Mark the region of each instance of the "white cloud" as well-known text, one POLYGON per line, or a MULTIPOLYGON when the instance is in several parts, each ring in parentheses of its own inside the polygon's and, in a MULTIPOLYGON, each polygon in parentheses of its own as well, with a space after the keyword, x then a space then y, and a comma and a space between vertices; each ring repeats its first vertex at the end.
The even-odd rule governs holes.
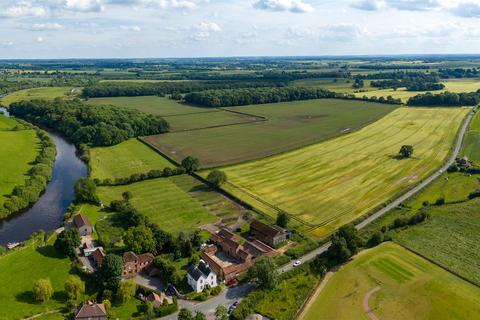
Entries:
POLYGON ((463 2, 465 3, 460 3, 455 7, 451 9, 452 13, 456 15, 461 17, 472 18, 479 18, 480 16, 480 3, 476 2, 463 2))
POLYGON ((191 10, 197 8, 197 5, 201 3, 210 2, 207 0, 104 0, 109 4, 119 5, 136 6, 157 7, 163 9, 172 9, 187 10, 191 10))
POLYGON ((39 37, 41 36, 37 37, 35 41, 38 43, 42 43, 44 41, 43 37, 39 37))
POLYGON ((385 2, 380 0, 360 0, 358 1, 352 2, 350 6, 357 9, 369 11, 375 11, 380 9, 385 6, 385 2))
POLYGON ((385 3, 389 6, 400 10, 415 11, 426 11, 441 8, 443 4, 438 0, 386 0, 385 3))
POLYGON ((10 47, 14 45, 15 44, 11 41, 4 41, 6 42, 1 42, 0 45, 2 47, 10 47))
POLYGON ((287 11, 295 13, 303 13, 315 11, 314 10, 313 6, 307 3, 303 2, 303 0, 258 0, 253 4, 254 8, 263 10, 274 11, 287 11))
POLYGON ((102 2, 104 1, 100 0, 65 0, 63 7, 65 10, 77 12, 96 12, 103 11, 104 8, 102 2))
POLYGON ((320 28, 319 37, 321 40, 336 41, 343 41, 348 42, 364 38, 370 35, 366 29, 353 24, 336 24, 332 25, 327 25, 320 28))
POLYGON ((135 25, 133 26, 123 26, 119 27, 123 30, 128 31, 140 32, 142 30, 140 26, 135 25))
POLYGON ((206 32, 217 32, 221 31, 221 30, 220 26, 217 23, 213 22, 200 22, 200 23, 192 27, 195 30, 206 32))
POLYGON ((27 29, 29 29, 33 31, 53 31, 62 30, 63 28, 63 26, 57 23, 37 23, 32 25, 27 29))
POLYGON ((43 6, 35 5, 28 1, 20 1, 13 5, 5 8, 0 11, 0 17, 5 18, 10 18, 31 17, 41 17, 46 15, 47 11, 43 6))

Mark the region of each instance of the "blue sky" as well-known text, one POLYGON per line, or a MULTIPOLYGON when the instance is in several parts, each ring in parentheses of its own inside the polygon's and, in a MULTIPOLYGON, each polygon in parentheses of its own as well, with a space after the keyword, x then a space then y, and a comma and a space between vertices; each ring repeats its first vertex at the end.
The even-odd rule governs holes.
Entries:
POLYGON ((0 0, 0 58, 96 58, 230 56, 275 55, 330 55, 440 53, 480 53, 480 0, 238 0, 22 0, 18 1, 0 0))

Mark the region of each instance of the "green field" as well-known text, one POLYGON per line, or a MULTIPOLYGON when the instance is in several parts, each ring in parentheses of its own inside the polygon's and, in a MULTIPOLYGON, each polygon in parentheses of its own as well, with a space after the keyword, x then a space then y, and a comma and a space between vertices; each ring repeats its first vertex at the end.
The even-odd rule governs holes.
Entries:
POLYGON ((429 211, 430 217, 428 221, 419 225, 412 227, 394 234, 394 240, 445 267, 480 285, 480 251, 477 244, 480 243, 480 235, 478 231, 480 228, 480 213, 478 209, 480 205, 480 199, 477 199, 467 202, 436 207, 432 207, 429 211))
POLYGON ((0 171, 0 206, 6 200, 6 196, 10 195, 16 185, 23 185, 28 173, 32 166, 31 164, 35 159, 38 153, 38 139, 34 130, 27 130, 11 131, 19 123, 12 119, 0 115, 0 139, 2 142, 0 145, 0 161, 2 169, 0 171))
POLYGON ((477 113, 474 118, 470 125, 469 129, 466 135, 464 143, 462 150, 463 155, 467 156, 470 159, 476 161, 480 161, 480 147, 479 149, 480 143, 480 113, 477 113))
POLYGON ((309 87, 315 87, 322 88, 337 92, 346 93, 352 93, 356 92, 360 90, 365 90, 367 91, 376 90, 376 88, 370 86, 371 80, 364 80, 364 86, 360 89, 356 89, 351 86, 355 82, 351 79, 335 78, 324 78, 322 79, 305 79, 293 81, 292 84, 294 86, 309 87))
POLYGON ((260 201, 267 202, 271 207, 264 205, 261 209, 275 217, 279 208, 287 212, 307 226, 310 234, 319 237, 326 236, 342 225, 355 219, 416 184, 429 173, 437 169, 446 158, 452 146, 458 129, 469 109, 451 108, 399 108, 382 119, 357 132, 332 140, 280 155, 225 168, 229 181, 224 188, 241 199, 254 205, 260 201), (414 146, 414 156, 409 159, 397 159, 396 155, 403 144, 410 144, 414 146))
POLYGON ((172 168, 175 166, 149 147, 134 138, 111 147, 102 147, 90 149, 91 157, 90 163, 91 169, 90 177, 101 179, 111 178, 111 179, 128 177, 135 173, 146 173, 153 169, 161 170, 168 166, 172 168))
POLYGON ((65 281, 69 275, 70 267, 70 262, 68 258, 60 257, 53 247, 53 241, 50 241, 48 246, 35 250, 32 245, 14 252, 0 258, 0 319, 20 319, 49 310, 65 307, 65 298, 63 290, 65 281), (34 282, 46 278, 50 278, 55 292, 51 300, 44 304, 38 304, 33 301, 32 290, 34 282))
POLYGON ((0 104, 7 105, 7 106, 14 102, 25 100, 42 99, 53 99, 59 97, 64 97, 77 95, 80 91, 80 89, 75 87, 38 87, 40 88, 35 88, 20 90, 12 93, 0 99, 0 104))
POLYGON ((140 97, 120 97, 98 98, 92 98, 87 101, 88 104, 97 105, 113 105, 121 107, 136 109, 143 112, 163 116, 180 115, 193 113, 212 112, 212 108, 201 108, 179 103, 176 101, 164 97, 152 96, 142 96, 140 97))
MULTIPOLYGON (((470 92, 477 91, 480 87, 480 79, 456 79, 454 80, 446 80, 441 82, 446 86, 443 90, 434 91, 433 93, 439 93, 448 91, 457 93, 466 92, 470 92)), ((400 88, 396 90, 392 89, 388 89, 370 90, 367 92, 361 92, 355 93, 356 96, 361 97, 365 96, 370 97, 376 96, 377 97, 386 97, 390 95, 395 99, 400 98, 405 103, 409 98, 425 92, 408 91, 404 88, 400 88)))
POLYGON ((164 230, 176 233, 182 231, 186 232, 192 231, 201 226, 207 224, 212 223, 218 220, 215 216, 202 206, 200 202, 193 198, 174 183, 168 178, 159 178, 125 186, 111 187, 100 187, 98 190, 100 198, 105 204, 109 204, 113 200, 120 200, 123 192, 130 191, 133 195, 131 201, 134 207, 141 213, 150 218, 152 222, 156 223, 164 230))
POLYGON ((203 167, 212 167, 247 161, 260 158, 287 151, 342 135, 342 130, 349 128, 353 131, 361 128, 379 119, 395 109, 393 106, 357 101, 325 99, 235 107, 225 109, 266 117, 267 121, 187 132, 168 133, 144 138, 147 142, 164 153, 178 161, 189 155, 199 158, 203 167))
POLYGON ((419 319, 426 320, 449 319, 477 319, 480 312, 480 289, 468 283, 439 267, 393 243, 385 243, 376 248, 363 252, 333 275, 310 307, 303 318, 305 320, 332 319, 340 320, 363 319, 370 319, 364 309, 363 302, 367 293, 378 286, 379 290, 368 299, 368 306, 379 319, 419 319))

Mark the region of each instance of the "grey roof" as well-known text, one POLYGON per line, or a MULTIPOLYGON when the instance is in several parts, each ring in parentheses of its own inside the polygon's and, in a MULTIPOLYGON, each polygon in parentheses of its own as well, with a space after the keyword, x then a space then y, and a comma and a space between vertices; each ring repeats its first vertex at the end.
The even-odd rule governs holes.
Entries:
POLYGON ((103 304, 92 304, 86 303, 81 306, 77 313, 75 317, 75 319, 91 319, 93 318, 98 319, 102 318, 106 319, 106 313, 105 308, 103 304))
POLYGON ((198 281, 202 276, 206 278, 209 276, 212 271, 208 265, 202 260, 201 260, 198 266, 192 265, 189 268, 187 272, 195 281, 198 281))

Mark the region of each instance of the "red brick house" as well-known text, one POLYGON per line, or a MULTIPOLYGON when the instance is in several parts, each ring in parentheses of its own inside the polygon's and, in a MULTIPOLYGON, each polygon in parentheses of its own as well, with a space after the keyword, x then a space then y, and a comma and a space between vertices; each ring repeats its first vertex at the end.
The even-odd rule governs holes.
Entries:
POLYGON ((269 225, 259 221, 259 220, 254 219, 250 226, 250 232, 251 236, 265 243, 271 247, 276 247, 290 238, 290 232, 276 225, 269 225))
POLYGON ((104 248, 98 247, 92 254, 93 260, 94 260, 97 266, 97 267, 101 267, 101 266, 106 255, 104 250, 102 249, 104 248))
POLYGON ((154 260, 154 256, 150 253, 146 253, 138 255, 130 251, 131 252, 125 252, 123 256, 123 261, 124 263, 122 277, 127 278, 135 277, 139 273, 147 268, 152 264, 154 260))

